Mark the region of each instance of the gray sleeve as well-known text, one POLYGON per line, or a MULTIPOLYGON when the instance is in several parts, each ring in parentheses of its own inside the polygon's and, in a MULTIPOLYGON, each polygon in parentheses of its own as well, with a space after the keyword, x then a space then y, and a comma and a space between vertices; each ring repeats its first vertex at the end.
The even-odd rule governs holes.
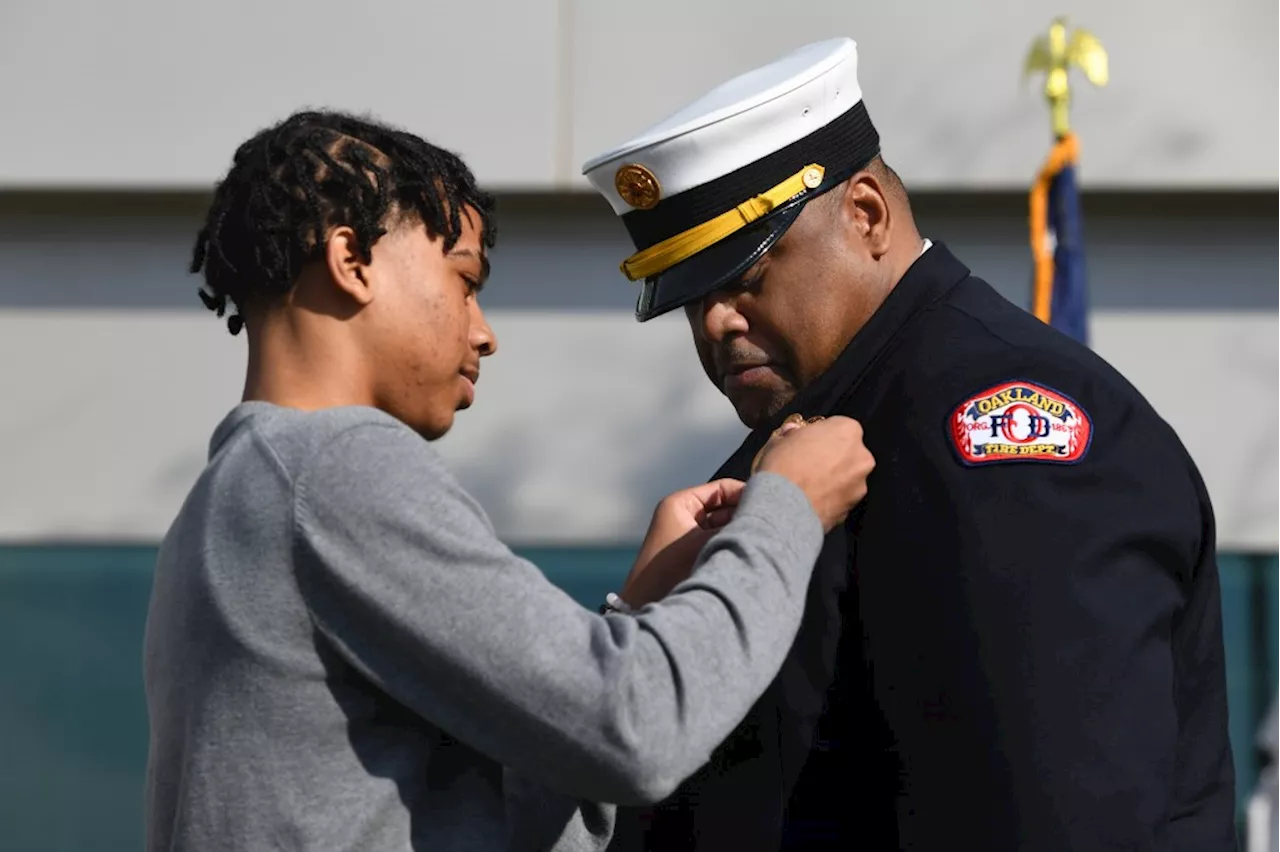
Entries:
POLYGON ((646 607, 637 616, 599 615, 581 606, 497 539, 487 517, 451 476, 431 445, 404 429, 383 425, 354 427, 317 454, 295 483, 295 562, 300 587, 318 628, 350 663, 391 695, 455 737, 519 772, 578 797, 626 804, 660 800, 707 760, 775 676, 799 627, 809 577, 824 537, 820 524, 803 492, 780 475, 764 474, 751 479, 733 521, 704 548, 694 574, 661 602, 646 607))

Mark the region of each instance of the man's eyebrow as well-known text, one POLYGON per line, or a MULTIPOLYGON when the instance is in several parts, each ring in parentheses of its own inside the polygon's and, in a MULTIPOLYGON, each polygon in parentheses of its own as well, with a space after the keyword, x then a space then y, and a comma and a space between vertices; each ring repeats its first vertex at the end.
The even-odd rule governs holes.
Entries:
POLYGON ((486 254, 477 252, 468 248, 455 248, 449 252, 447 256, 451 258, 458 258, 475 259, 479 261, 481 266, 480 282, 482 283, 489 277, 490 269, 490 263, 486 254))
POLYGON ((725 283, 722 289, 730 289, 737 288, 746 289, 759 282, 767 268, 768 264, 766 261, 767 253, 735 278, 725 283))

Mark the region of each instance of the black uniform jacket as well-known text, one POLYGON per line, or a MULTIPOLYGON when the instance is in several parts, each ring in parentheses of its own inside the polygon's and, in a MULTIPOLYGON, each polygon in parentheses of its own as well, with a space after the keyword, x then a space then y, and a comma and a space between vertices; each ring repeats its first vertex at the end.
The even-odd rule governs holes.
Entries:
POLYGON ((621 809, 613 849, 700 850, 850 849, 1216 852, 1236 848, 1220 601, 1212 510, 1199 474, 1176 435, 1129 383, 1094 353, 1002 298, 939 243, 921 256, 833 366, 772 421, 753 433, 715 475, 745 478, 757 450, 786 415, 847 415, 860 420, 876 464, 865 500, 827 540, 815 570, 802 629, 776 681, 708 764, 656 809, 621 809))

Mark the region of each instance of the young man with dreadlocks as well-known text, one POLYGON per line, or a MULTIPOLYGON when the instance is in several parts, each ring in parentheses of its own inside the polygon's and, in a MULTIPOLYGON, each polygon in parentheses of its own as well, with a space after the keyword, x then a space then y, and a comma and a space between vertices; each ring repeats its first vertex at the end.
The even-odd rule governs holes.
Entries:
POLYGON ((773 679, 798 627, 809 576, 823 538, 861 498, 871 464, 855 421, 835 417, 776 438, 747 484, 729 479, 674 494, 659 505, 630 577, 605 616, 581 607, 498 541, 484 513, 451 476, 431 444, 473 400, 480 361, 497 347, 477 302, 494 239, 491 201, 458 158, 406 133, 340 113, 300 113, 244 142, 217 189, 191 265, 206 277, 205 303, 249 339, 245 395, 213 432, 208 461, 160 548, 147 627, 144 672, 152 733, 146 790, 148 849, 484 850, 604 847, 612 827, 611 810, 585 803, 658 801, 705 760, 773 679))

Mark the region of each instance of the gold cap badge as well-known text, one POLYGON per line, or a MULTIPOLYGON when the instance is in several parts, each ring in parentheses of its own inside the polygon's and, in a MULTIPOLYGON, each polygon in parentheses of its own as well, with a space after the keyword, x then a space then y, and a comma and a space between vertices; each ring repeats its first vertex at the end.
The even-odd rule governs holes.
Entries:
POLYGON ((655 207, 660 200, 661 190, 656 177, 651 171, 639 164, 628 164, 620 167, 615 176, 615 187, 620 197, 628 204, 635 208, 645 210, 655 207))

